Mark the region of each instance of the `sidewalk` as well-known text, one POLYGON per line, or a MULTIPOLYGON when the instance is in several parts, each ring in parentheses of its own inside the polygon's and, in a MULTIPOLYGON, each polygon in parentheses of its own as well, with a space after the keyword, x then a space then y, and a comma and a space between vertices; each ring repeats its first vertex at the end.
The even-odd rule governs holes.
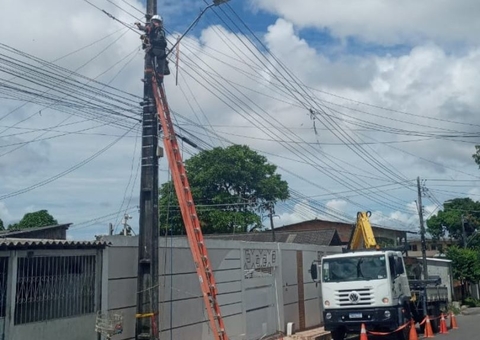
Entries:
POLYGON ((461 314, 466 315, 476 315, 480 314, 480 307, 472 307, 461 311, 461 314))
POLYGON ((317 328, 311 329, 306 331, 298 332, 291 336, 286 336, 282 339, 287 340, 331 340, 331 335, 329 331, 325 331, 323 327, 319 327, 317 328))

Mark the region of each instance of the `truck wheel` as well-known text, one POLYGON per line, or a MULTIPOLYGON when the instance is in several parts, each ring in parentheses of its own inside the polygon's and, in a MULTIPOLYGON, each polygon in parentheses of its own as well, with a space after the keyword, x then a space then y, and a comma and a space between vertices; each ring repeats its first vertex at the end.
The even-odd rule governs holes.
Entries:
POLYGON ((339 329, 338 329, 331 331, 332 340, 344 340, 345 338, 346 333, 345 329, 341 328, 339 329))

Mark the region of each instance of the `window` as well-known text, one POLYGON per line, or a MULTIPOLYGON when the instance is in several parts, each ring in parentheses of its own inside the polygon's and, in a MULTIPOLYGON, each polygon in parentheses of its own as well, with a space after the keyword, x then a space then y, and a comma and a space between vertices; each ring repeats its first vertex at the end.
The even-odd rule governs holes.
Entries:
POLYGON ((396 264, 394 256, 391 253, 388 258, 389 262, 389 269, 391 278, 395 278, 396 276, 396 264))
POLYGON ((403 258, 395 256, 395 263, 396 269, 395 267, 396 273, 396 275, 401 275, 405 273, 405 270, 402 259, 403 258))
POLYGON ((385 256, 372 256, 352 257, 328 259, 323 261, 322 268, 322 278, 323 282, 336 282, 355 281, 368 280, 383 279, 387 277, 385 256))
POLYGON ((408 250, 414 251, 418 251, 418 247, 417 244, 412 244, 408 247, 411 248, 408 250))
POLYGON ((95 306, 95 256, 67 256, 45 257, 27 257, 18 259, 17 280, 15 306, 15 324, 22 324, 93 313, 95 306))

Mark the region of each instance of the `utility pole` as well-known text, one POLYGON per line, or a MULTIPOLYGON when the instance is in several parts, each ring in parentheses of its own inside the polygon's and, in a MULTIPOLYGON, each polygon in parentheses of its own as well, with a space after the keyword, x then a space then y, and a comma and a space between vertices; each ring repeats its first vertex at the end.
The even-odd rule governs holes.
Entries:
POLYGON ((274 243, 276 239, 275 237, 275 233, 273 219, 274 212, 273 203, 270 202, 269 205, 269 212, 268 217, 269 215, 271 229, 272 233, 272 240, 274 243))
POLYGON ((423 267, 424 279, 428 279, 428 270, 426 256, 426 247, 425 232, 423 214, 422 195, 420 183, 420 179, 421 178, 417 177, 418 200, 418 209, 420 225, 421 239, 422 261, 423 267))
MULTIPOLYGON (((138 259, 137 298, 135 340, 151 340, 158 339, 158 310, 159 306, 158 285, 158 239, 159 235, 158 218, 158 160, 157 156, 158 138, 158 121, 152 84, 153 68, 152 57, 146 52, 144 67, 144 93, 142 117, 142 133, 140 207, 139 230, 138 259)), ((145 17, 147 24, 153 15, 157 14, 157 0, 147 0, 145 17)))
POLYGON ((128 220, 133 218, 130 215, 126 214, 124 214, 124 217, 122 221, 123 227, 123 236, 131 235, 131 228, 128 224, 128 220))
POLYGON ((463 213, 461 216, 462 229, 462 233, 463 247, 465 250, 467 247, 467 240, 465 228, 465 219, 463 213))

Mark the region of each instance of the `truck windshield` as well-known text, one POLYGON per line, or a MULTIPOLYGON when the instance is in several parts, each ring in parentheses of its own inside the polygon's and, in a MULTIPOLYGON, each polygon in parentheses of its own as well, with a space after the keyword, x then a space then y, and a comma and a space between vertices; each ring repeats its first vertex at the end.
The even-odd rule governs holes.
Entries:
POLYGON ((386 264, 386 260, 384 255, 379 256, 347 257, 343 258, 327 259, 323 259, 322 272, 322 282, 340 282, 351 281, 370 280, 383 279, 387 277, 386 264))

